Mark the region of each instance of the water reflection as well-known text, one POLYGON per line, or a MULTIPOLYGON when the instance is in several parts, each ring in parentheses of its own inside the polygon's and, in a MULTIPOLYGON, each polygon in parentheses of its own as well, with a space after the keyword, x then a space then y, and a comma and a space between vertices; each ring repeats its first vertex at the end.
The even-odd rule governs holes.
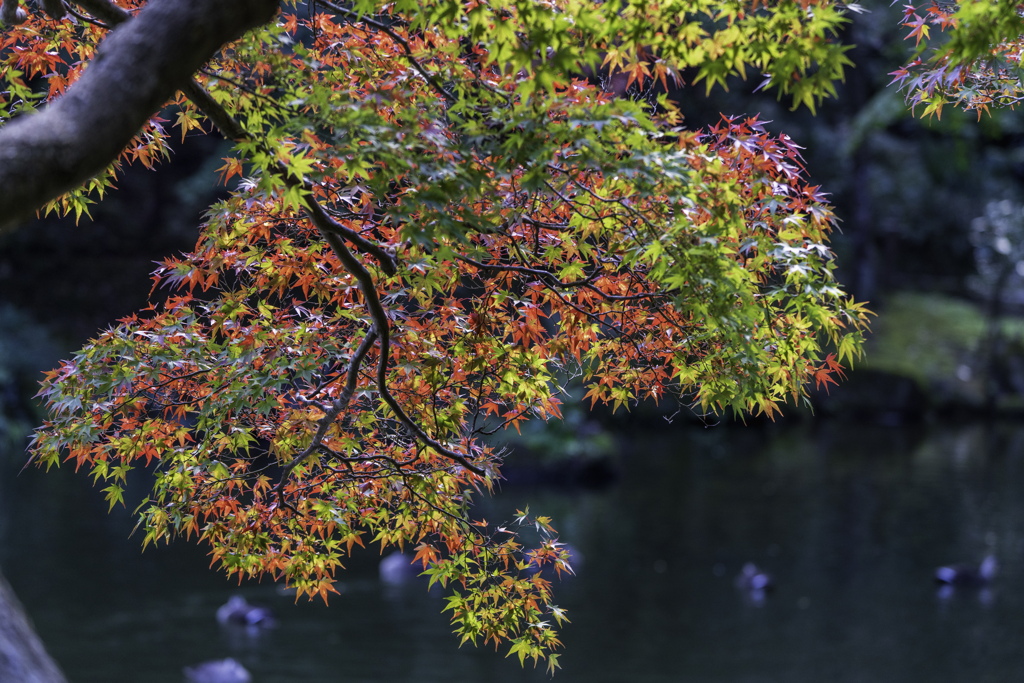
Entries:
MULTIPOLYGON (((1018 652, 1024 632, 1024 428, 1006 424, 960 428, 878 429, 827 423, 792 428, 683 430, 625 439, 623 477, 616 486, 600 491, 579 492, 509 489, 484 505, 483 517, 502 520, 524 504, 555 517, 564 536, 588 561, 578 576, 561 582, 559 605, 570 610, 559 682, 676 682, 1017 680, 1024 671, 1018 652), (979 561, 990 553, 999 560, 999 573, 988 587, 956 591, 942 600, 933 579, 937 567, 965 560, 979 561), (775 590, 755 602, 734 584, 747 562, 772 574, 775 590)), ((139 554, 135 541, 124 541, 133 522, 124 515, 106 517, 100 496, 80 477, 31 474, 0 480, 3 549, 0 562, 51 650, 74 682, 181 682, 183 666, 233 656, 261 683, 296 681, 460 682, 549 680, 541 671, 525 670, 491 650, 457 649, 438 594, 428 594, 420 581, 384 585, 377 576, 380 557, 371 551, 354 560, 332 606, 294 601, 266 583, 238 587, 209 572, 203 552, 183 544, 139 554), (272 608, 279 623, 271 630, 233 641, 217 627, 216 611, 231 595, 272 608)))

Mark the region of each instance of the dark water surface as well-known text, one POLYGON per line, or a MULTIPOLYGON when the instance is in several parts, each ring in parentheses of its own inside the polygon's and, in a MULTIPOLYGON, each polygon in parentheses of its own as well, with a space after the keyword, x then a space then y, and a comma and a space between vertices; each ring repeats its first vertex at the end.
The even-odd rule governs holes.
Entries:
MULTIPOLYGON (((1024 681, 1024 425, 897 429, 827 423, 786 428, 679 429, 624 441, 622 480, 606 490, 578 492, 508 488, 480 513, 495 522, 522 504, 554 517, 563 537, 585 555, 577 578, 562 582, 557 600, 574 622, 563 631, 566 646, 556 683, 943 682, 1024 681), (1001 572, 989 593, 963 591, 941 600, 930 580, 935 565, 978 560, 990 551, 999 557, 1001 572), (773 572, 779 587, 760 604, 737 592, 732 580, 748 560, 773 572)), ((8 467, 0 485, 0 566, 22 599, 49 649, 74 683, 179 683, 183 665, 234 655, 253 672, 255 683, 324 682, 464 683, 549 680, 543 671, 523 670, 503 653, 457 646, 438 595, 428 595, 421 584, 390 589, 377 582, 374 550, 354 559, 332 604, 294 603, 268 583, 236 586, 208 568, 204 551, 184 543, 140 553, 137 539, 127 539, 133 523, 124 511, 111 516, 85 476, 28 472, 15 478, 8 467), (216 607, 236 592, 276 609, 280 625, 256 641, 223 633, 213 619, 216 607)))

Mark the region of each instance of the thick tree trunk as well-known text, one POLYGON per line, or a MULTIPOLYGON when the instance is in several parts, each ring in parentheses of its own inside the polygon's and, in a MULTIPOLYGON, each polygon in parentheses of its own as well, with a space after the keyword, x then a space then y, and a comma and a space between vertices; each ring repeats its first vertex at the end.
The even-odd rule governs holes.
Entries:
POLYGON ((44 203, 78 186, 107 167, 145 123, 178 90, 187 85, 193 73, 209 60, 221 46, 241 36, 247 30, 270 21, 279 6, 279 0, 152 0, 138 14, 116 29, 105 39, 81 78, 62 96, 39 113, 20 117, 0 128, 0 232, 28 221, 44 203))
POLYGON ((0 681, 15 683, 66 683, 66 679, 54 661, 49 657, 10 587, 0 574, 0 681))

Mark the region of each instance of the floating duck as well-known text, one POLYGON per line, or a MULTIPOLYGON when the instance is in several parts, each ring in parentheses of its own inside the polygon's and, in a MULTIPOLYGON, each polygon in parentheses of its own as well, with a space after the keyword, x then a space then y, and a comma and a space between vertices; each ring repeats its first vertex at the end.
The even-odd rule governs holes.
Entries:
POLYGON ((251 675, 239 662, 232 658, 205 662, 192 667, 185 667, 183 671, 186 679, 189 683, 251 683, 252 679, 251 675))
POLYGON ((227 603, 218 608, 216 615, 218 623, 224 626, 244 627, 248 629, 259 629, 274 626, 274 619, 272 613, 269 609, 249 604, 242 596, 232 596, 227 603))
POLYGON ((763 601, 768 593, 774 590, 775 586, 773 577, 753 563, 747 562, 742 568, 735 580, 735 586, 754 602, 759 603, 763 601))
POLYGON ((736 584, 738 588, 745 590, 758 590, 769 591, 774 588, 774 581, 771 575, 763 571, 754 563, 749 562, 744 565, 736 579, 736 584))
POLYGON ((938 567, 935 571, 934 578, 937 583, 948 586, 977 587, 987 586, 995 577, 998 571, 998 564, 996 558, 992 555, 987 555, 979 565, 962 564, 938 567))

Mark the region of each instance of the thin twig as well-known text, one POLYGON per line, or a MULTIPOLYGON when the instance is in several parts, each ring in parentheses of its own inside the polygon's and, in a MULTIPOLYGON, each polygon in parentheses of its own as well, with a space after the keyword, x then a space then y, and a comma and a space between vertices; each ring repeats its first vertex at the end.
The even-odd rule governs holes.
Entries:
POLYGON ((249 139, 249 135, 233 116, 215 100, 210 93, 192 78, 181 90, 220 131, 224 137, 234 142, 239 142, 249 139))
POLYGON ((72 7, 68 6, 67 9, 69 13, 80 21, 105 29, 109 30, 111 26, 98 21, 79 12, 72 7))

